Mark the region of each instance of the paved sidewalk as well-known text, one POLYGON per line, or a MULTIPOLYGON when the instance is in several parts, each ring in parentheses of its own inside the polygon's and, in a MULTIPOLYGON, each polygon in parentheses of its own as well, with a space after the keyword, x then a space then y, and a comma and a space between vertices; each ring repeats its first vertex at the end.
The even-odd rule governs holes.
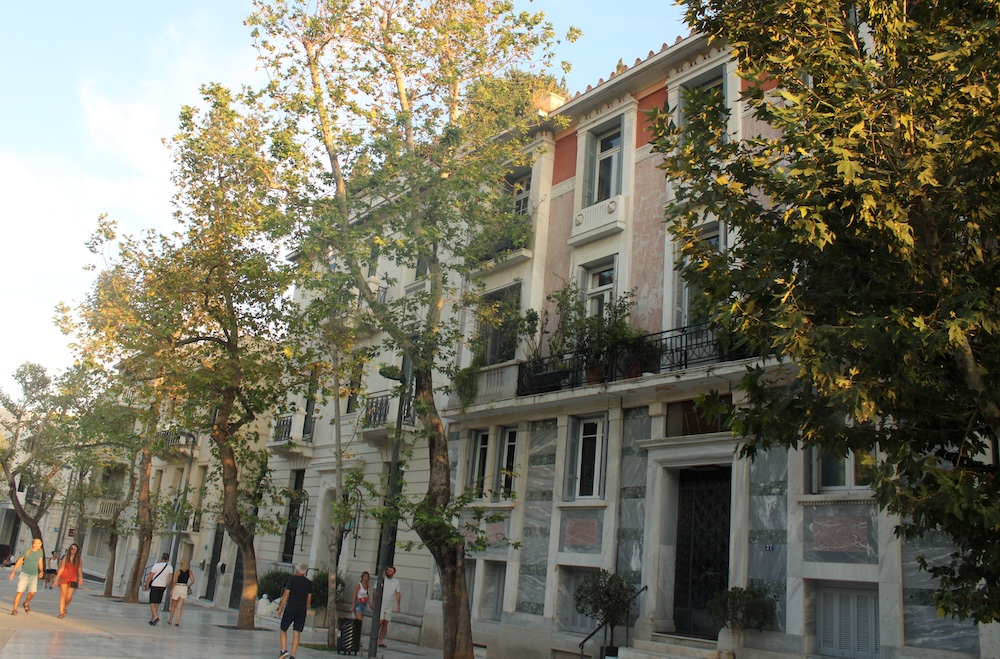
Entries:
MULTIPOLYGON (((58 619, 58 590, 40 589, 31 604, 32 612, 27 614, 21 609, 17 616, 10 615, 17 581, 8 581, 8 569, 0 573, 0 657, 7 659, 79 659, 97 657, 120 657, 128 659, 149 659, 161 657, 187 657, 276 659, 280 649, 277 628, 255 631, 226 629, 236 624, 236 612, 208 608, 191 599, 185 606, 180 627, 167 627, 167 612, 161 612, 161 622, 156 626, 148 626, 149 604, 126 604, 101 597, 103 585, 86 581, 74 598, 64 619, 58 619)), ((441 651, 395 641, 387 641, 392 647, 379 649, 378 658, 385 659, 441 658, 441 651)), ((333 651, 314 650, 300 647, 297 659, 333 659, 339 656, 333 651)), ((326 631, 306 629, 302 636, 302 643, 325 643, 326 631)), ((364 650, 359 656, 368 656, 364 650)))

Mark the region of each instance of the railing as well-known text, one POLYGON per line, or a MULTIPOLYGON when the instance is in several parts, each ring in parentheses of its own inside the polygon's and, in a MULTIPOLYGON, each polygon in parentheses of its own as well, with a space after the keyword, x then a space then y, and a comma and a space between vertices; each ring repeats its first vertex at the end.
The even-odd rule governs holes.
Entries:
POLYGON ((121 505, 122 501, 114 498, 102 498, 94 500, 87 501, 87 516, 99 519, 110 519, 111 517, 121 505))
MULTIPOLYGON (((625 625, 626 635, 625 645, 628 646, 628 639, 629 621, 631 617, 631 606, 636 597, 647 590, 649 587, 644 585, 639 589, 629 598, 629 602, 625 625)), ((579 644, 580 652, 580 659, 584 659, 584 649, 587 642, 600 631, 606 627, 607 623, 602 623, 585 637, 579 644)))
POLYGON ((193 533, 197 533, 200 532, 203 512, 202 511, 198 511, 193 515, 191 527, 193 533))
POLYGON ((186 447, 190 447, 193 441, 193 436, 188 433, 175 430, 165 430, 156 432, 156 438, 164 443, 164 447, 168 449, 173 448, 186 447))
POLYGON ((292 415, 286 415, 281 417, 276 421, 272 438, 272 441, 277 442, 290 442, 292 425, 292 415))
POLYGON ((570 389, 589 384, 634 378, 646 373, 658 373, 682 370, 700 364, 730 361, 751 356, 742 345, 733 346, 705 325, 695 325, 640 337, 612 347, 599 362, 587 362, 582 356, 552 357, 520 364, 518 376, 517 396, 524 396, 564 389, 570 389))
MULTIPOLYGON (((393 393, 381 393, 365 397, 364 409, 362 415, 362 423, 364 428, 376 428, 385 427, 389 422, 389 414, 392 400, 398 397, 393 393)), ((407 399, 403 414, 403 421, 412 424, 415 420, 415 414, 413 404, 413 394, 407 399)))

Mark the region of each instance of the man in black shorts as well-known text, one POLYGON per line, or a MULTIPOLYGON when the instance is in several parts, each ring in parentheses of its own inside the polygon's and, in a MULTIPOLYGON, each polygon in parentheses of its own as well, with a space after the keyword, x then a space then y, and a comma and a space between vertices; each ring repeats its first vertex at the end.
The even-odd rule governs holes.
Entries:
POLYGON ((311 597, 312 583, 305 575, 308 570, 307 564, 301 564, 296 567, 296 573, 287 580, 278 609, 278 614, 281 615, 280 636, 281 652, 278 659, 293 659, 299 645, 300 635, 304 628, 307 612, 311 604, 311 597), (287 651, 287 630, 289 626, 293 627, 292 649, 291 654, 287 651))

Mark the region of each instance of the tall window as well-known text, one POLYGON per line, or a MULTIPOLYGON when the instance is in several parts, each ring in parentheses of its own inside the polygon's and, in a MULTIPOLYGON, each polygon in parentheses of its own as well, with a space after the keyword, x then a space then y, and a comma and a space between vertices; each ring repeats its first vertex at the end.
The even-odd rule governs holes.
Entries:
POLYGON ((487 467, 489 455, 489 431, 474 431, 471 440, 468 486, 473 489, 476 497, 481 498, 485 495, 487 467))
POLYGON ((521 292, 520 284, 484 296, 480 317, 480 331, 486 365, 496 364, 514 359, 518 340, 518 315, 520 310, 521 292))
POLYGON ((509 499, 512 495, 516 463, 517 430, 510 428, 501 428, 499 434, 498 451, 494 481, 498 498, 509 499))
POLYGON ((586 154, 584 162, 583 203, 584 208, 622 194, 622 138, 621 117, 611 124, 606 124, 586 136, 586 154))
POLYGON ((514 201, 514 214, 520 216, 530 214, 530 190, 531 178, 530 173, 514 179, 511 184, 513 189, 514 201))
POLYGON ((566 481, 564 485, 564 497, 568 500, 603 497, 604 492, 605 471, 607 456, 606 435, 605 431, 606 423, 603 417, 575 420, 567 448, 567 458, 566 481))
POLYGON ((606 308, 614 300, 616 271, 614 259, 586 268, 584 274, 585 278, 584 285, 585 300, 588 316, 603 316, 606 308))
MULTIPOLYGON (((701 298, 704 292, 701 288, 684 280, 679 272, 675 272, 676 282, 675 327, 688 327, 705 323, 708 319, 703 306, 704 302, 701 298)), ((708 246, 717 251, 721 249, 720 228, 719 223, 713 222, 705 226, 700 232, 701 238, 708 246)))

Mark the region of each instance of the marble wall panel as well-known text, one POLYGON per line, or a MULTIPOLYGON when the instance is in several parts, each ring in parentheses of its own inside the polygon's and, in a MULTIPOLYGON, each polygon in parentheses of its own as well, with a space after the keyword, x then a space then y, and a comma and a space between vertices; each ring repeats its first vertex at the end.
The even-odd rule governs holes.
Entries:
POLYGON ((595 554, 601 553, 603 532, 604 510, 563 510, 560 521, 559 551, 574 553, 595 554))
POLYGON ((749 511, 749 529, 754 530, 780 530, 784 531, 787 526, 788 509, 786 496, 751 495, 749 511))
POLYGON ((877 529, 877 512, 875 506, 870 504, 844 504, 842 505, 812 505, 804 507, 804 560, 814 562, 826 562, 852 564, 878 564, 877 529))
POLYGON ((760 452, 751 464, 751 481, 756 482, 787 481, 787 453, 785 450, 774 449, 760 452))
POLYGON ((966 653, 980 657, 979 629, 976 625, 950 618, 939 618, 933 605, 925 605, 926 595, 904 590, 904 637, 906 646, 926 649, 966 653))

